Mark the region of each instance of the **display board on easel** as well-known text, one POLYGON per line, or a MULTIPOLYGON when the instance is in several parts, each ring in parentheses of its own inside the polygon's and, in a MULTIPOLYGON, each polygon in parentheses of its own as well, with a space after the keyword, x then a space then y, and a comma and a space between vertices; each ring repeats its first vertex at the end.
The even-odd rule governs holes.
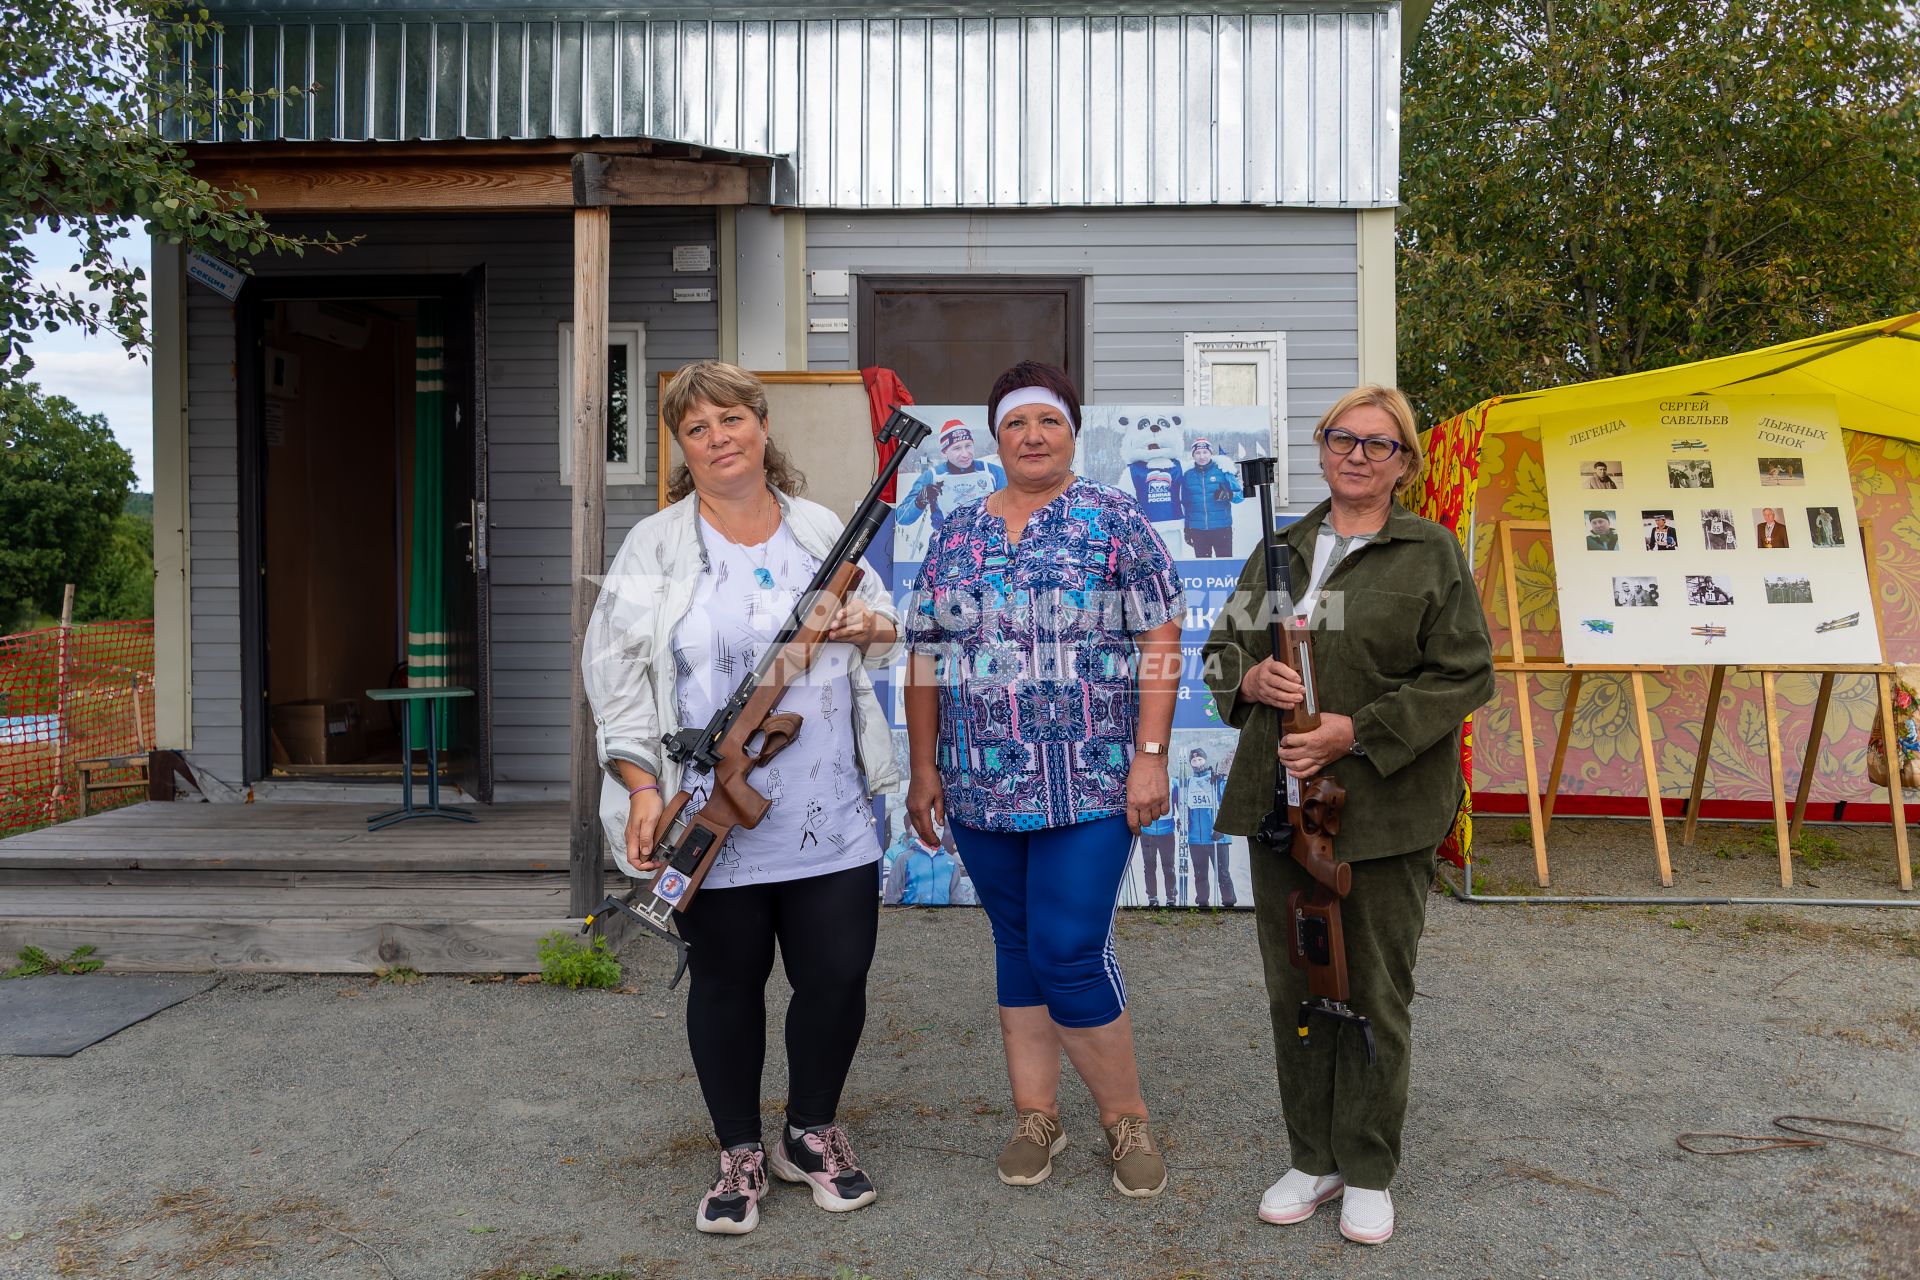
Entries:
POLYGON ((1540 431, 1566 661, 1578 665, 1631 663, 1841 665, 1883 662, 1865 561, 1855 545, 1856 512, 1840 427, 1831 398, 1706 396, 1607 407, 1601 410, 1542 417, 1540 431))
MULTIPOLYGON (((806 496, 845 519, 852 513, 871 486, 878 469, 869 402, 863 379, 858 372, 767 371, 755 373, 767 388, 769 434, 807 481, 806 496)), ((659 505, 666 507, 669 478, 682 459, 673 431, 663 418, 659 425, 659 505)), ((673 374, 663 371, 659 376, 660 400, 673 374)))
MULTIPOLYGON (((1663 887, 1674 884, 1644 680, 1674 664, 1578 664, 1526 644, 1516 567, 1523 562, 1516 552, 1516 540, 1550 533, 1550 521, 1497 521, 1493 553, 1483 585, 1482 604, 1489 616, 1504 616, 1511 645, 1508 654, 1495 654, 1496 674, 1514 676, 1536 875, 1541 888, 1550 885, 1547 840, 1578 703, 1588 677, 1599 675, 1624 678, 1632 699, 1659 877, 1663 887), (1567 682, 1552 761, 1543 777, 1539 769, 1532 720, 1532 681, 1546 675, 1563 676, 1567 682), (1496 589, 1505 597, 1496 606, 1496 589)), ((1867 677, 1874 682, 1878 723, 1893 723, 1891 696, 1895 667, 1881 663, 1742 663, 1738 668, 1761 676, 1776 843, 1782 888, 1793 887, 1792 843, 1804 821, 1811 778, 1826 731, 1828 710, 1837 677, 1867 677), (1786 750, 1777 708, 1776 681, 1786 672, 1819 675, 1820 684, 1796 793, 1789 808, 1785 766, 1786 750)), ((1725 675, 1731 664, 1715 663, 1713 668, 1687 806, 1682 844, 1693 844, 1725 675)), ((1904 801, 1897 771, 1891 771, 1886 790, 1891 813, 1896 879, 1902 891, 1912 891, 1913 879, 1904 801)), ((1877 647, 1883 643, 1878 607, 1877 577, 1870 556, 1874 542, 1872 525, 1851 526, 1860 553, 1853 559, 1868 584, 1865 627, 1877 647)), ((1563 572, 1554 566, 1563 638, 1570 635, 1563 572)))

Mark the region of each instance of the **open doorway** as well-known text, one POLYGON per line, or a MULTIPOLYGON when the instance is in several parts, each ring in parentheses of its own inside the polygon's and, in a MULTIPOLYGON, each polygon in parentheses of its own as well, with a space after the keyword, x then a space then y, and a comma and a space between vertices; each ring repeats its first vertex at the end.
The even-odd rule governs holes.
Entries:
POLYGON ((420 302, 416 299, 290 299, 264 307, 263 552, 267 579, 265 635, 270 766, 276 776, 399 773, 398 704, 374 703, 367 689, 403 686, 407 677, 406 628, 415 472, 414 358, 420 302))
MULTIPOLYGON (((369 690, 439 683, 466 687, 476 695, 443 704, 442 774, 482 800, 491 799, 486 646, 485 429, 476 377, 482 306, 477 275, 462 280, 255 281, 241 304, 242 686, 259 692, 246 702, 247 778, 392 778, 401 773, 400 703, 374 701, 369 690)), ((417 770, 427 741, 418 711, 412 736, 417 770)))

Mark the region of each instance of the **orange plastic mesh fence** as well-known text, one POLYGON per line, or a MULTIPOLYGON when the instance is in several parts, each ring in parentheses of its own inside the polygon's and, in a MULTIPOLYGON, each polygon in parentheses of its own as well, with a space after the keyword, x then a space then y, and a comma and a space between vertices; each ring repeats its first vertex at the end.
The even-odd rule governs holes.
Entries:
MULTIPOLYGON (((74 817, 80 812, 80 763, 97 758, 145 753, 153 743, 154 644, 152 621, 74 625, 0 637, 0 836, 74 817)), ((96 791, 88 800, 89 811, 145 798, 142 789, 96 791)), ((94 784, 139 778, 138 769, 95 770, 94 784)))

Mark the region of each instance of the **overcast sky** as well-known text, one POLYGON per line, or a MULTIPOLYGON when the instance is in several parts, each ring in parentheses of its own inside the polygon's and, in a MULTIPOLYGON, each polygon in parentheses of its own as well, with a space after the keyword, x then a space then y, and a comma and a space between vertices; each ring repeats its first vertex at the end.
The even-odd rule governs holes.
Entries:
MULTIPOLYGON (((117 439, 133 454, 139 490, 153 491, 151 384, 151 365, 141 357, 128 358, 117 339, 108 334, 90 337, 64 327, 58 334, 39 333, 29 348, 36 366, 28 377, 48 393, 64 396, 86 413, 105 415, 117 439)), ((85 283, 83 278, 70 272, 77 260, 76 243, 63 234, 40 232, 26 238, 35 256, 35 277, 42 282, 68 290, 85 283)), ((148 238, 142 233, 117 243, 124 255, 144 270, 149 266, 148 238)))

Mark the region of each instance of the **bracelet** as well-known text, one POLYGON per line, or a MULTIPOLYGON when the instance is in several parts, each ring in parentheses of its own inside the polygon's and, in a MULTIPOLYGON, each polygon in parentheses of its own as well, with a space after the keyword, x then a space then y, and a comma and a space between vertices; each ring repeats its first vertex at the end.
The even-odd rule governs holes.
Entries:
POLYGON ((646 783, 635 787, 628 791, 627 793, 630 798, 642 791, 653 790, 658 791, 658 786, 654 783, 646 783))

